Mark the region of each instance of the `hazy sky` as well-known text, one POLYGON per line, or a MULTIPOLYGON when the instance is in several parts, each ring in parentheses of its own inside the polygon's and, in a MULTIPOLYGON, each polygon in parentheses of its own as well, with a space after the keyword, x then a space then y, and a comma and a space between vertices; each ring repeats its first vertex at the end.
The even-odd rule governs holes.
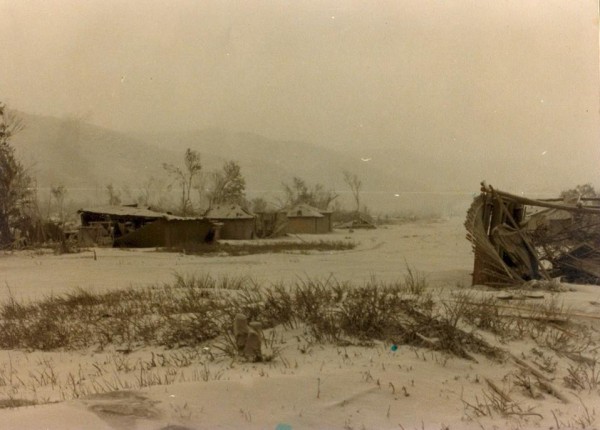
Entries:
POLYGON ((214 126, 236 131, 252 131, 271 137, 325 143, 340 147, 348 144, 454 149, 464 151, 487 146, 490 151, 521 150, 555 154, 555 160, 578 153, 587 171, 600 175, 598 0, 415 0, 371 1, 230 1, 0 0, 0 98, 14 108, 34 113, 77 116, 106 127, 121 130, 194 129, 214 126))

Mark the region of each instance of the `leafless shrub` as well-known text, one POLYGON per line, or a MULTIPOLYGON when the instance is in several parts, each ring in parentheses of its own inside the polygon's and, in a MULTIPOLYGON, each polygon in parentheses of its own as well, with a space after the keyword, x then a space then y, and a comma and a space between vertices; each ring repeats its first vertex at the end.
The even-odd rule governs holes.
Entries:
POLYGON ((579 391, 584 390, 595 391, 600 385, 600 367, 595 359, 592 363, 585 362, 575 365, 570 365, 567 370, 567 374, 564 378, 565 385, 568 387, 579 391))
POLYGON ((493 356, 498 353, 476 336, 457 327, 458 318, 462 318, 464 310, 450 320, 437 311, 431 295, 422 293, 426 287, 415 280, 414 285, 398 282, 385 283, 372 279, 360 286, 337 282, 334 278, 300 280, 289 288, 281 284, 268 289, 247 278, 187 277, 176 275, 174 283, 95 294, 80 290, 61 296, 52 296, 38 302, 21 303, 11 298, 0 307, 0 347, 48 350, 85 348, 93 345, 104 348, 110 345, 123 345, 126 349, 146 345, 162 345, 170 348, 192 347, 220 337, 220 349, 228 355, 232 355, 231 340, 227 338, 234 316, 241 312, 250 320, 259 321, 265 330, 279 325, 294 327, 302 322, 314 341, 324 342, 365 344, 375 338, 436 349, 467 358, 472 358, 467 351, 478 352, 493 356))
POLYGON ((495 415, 504 417, 513 416, 535 416, 543 418, 541 414, 533 412, 533 408, 523 409, 518 403, 514 401, 505 393, 496 389, 491 388, 482 390, 482 397, 475 396, 474 401, 469 402, 461 396, 461 400, 463 404, 465 415, 471 419, 475 419, 481 417, 489 417, 494 418, 495 415))

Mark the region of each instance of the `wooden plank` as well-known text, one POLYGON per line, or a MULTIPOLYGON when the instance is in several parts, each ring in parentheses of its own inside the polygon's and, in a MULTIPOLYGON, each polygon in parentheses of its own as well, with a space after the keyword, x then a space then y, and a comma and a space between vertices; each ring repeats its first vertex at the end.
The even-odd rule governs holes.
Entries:
POLYGON ((579 207, 562 204, 558 204, 539 200, 531 199, 524 197, 511 194, 503 191, 495 190, 496 193, 503 197, 525 205, 535 206, 547 208, 552 209, 564 210, 569 212, 578 213, 585 213, 589 214, 600 215, 600 208, 589 207, 583 206, 579 207))
MULTIPOLYGON (((531 254, 535 260, 545 280, 550 280, 550 277, 541 263, 538 258, 537 253, 535 249, 528 239, 523 233, 515 221, 510 213, 506 208, 501 198, 498 197, 497 200, 499 204, 504 212, 506 216, 515 228, 518 234, 531 254)), ((497 195, 495 190, 490 187, 493 193, 497 195)))

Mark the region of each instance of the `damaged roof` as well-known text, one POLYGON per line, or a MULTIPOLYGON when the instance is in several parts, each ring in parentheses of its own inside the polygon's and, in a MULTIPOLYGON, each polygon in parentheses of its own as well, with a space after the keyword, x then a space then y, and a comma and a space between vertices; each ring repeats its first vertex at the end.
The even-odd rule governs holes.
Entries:
POLYGON ((256 217, 249 211, 243 208, 237 204, 224 204, 222 205, 218 205, 208 210, 205 215, 206 218, 223 220, 221 219, 252 219, 256 217))
POLYGON ((87 208, 79 209, 78 212, 80 214, 84 213, 89 214, 110 216, 115 217, 139 218, 150 219, 165 219, 171 221, 200 220, 207 219, 204 217, 187 217, 177 216, 167 213, 154 211, 150 209, 131 206, 103 205, 105 206, 98 206, 91 208, 87 208))
POLYGON ((101 215, 134 217, 147 218, 153 218, 157 219, 161 218, 165 218, 169 216, 169 214, 153 211, 151 209, 128 206, 106 205, 104 206, 98 206, 90 208, 83 208, 77 211, 80 213, 85 213, 101 215))
POLYGON ((322 218, 323 216, 320 210, 309 205, 305 204, 300 204, 293 207, 287 211, 287 217, 303 217, 322 218))

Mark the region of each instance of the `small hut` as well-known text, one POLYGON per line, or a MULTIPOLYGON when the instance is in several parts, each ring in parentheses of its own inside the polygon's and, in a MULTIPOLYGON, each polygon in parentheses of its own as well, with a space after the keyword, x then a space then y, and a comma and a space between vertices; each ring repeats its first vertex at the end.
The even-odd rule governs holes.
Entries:
POLYGON ((218 222, 222 224, 220 232, 220 238, 226 240, 242 240, 255 238, 255 215, 238 205, 239 204, 226 204, 218 205, 208 210, 205 214, 206 218, 214 222, 218 222))
POLYGON ((260 238, 268 238, 281 236, 286 234, 287 224, 288 224, 287 215, 285 210, 266 210, 256 213, 255 228, 256 236, 260 238))
POLYGON ((324 234, 332 231, 331 211, 322 211, 306 204, 300 204, 288 210, 286 215, 288 220, 287 229, 287 233, 304 234, 324 234))
POLYGON ((157 212, 148 209, 126 206, 103 206, 79 210, 82 225, 79 230, 79 243, 83 246, 99 245, 104 246, 127 247, 170 247, 193 243, 200 243, 211 242, 219 237, 219 224, 202 217, 195 218, 177 217, 165 213, 157 212))

